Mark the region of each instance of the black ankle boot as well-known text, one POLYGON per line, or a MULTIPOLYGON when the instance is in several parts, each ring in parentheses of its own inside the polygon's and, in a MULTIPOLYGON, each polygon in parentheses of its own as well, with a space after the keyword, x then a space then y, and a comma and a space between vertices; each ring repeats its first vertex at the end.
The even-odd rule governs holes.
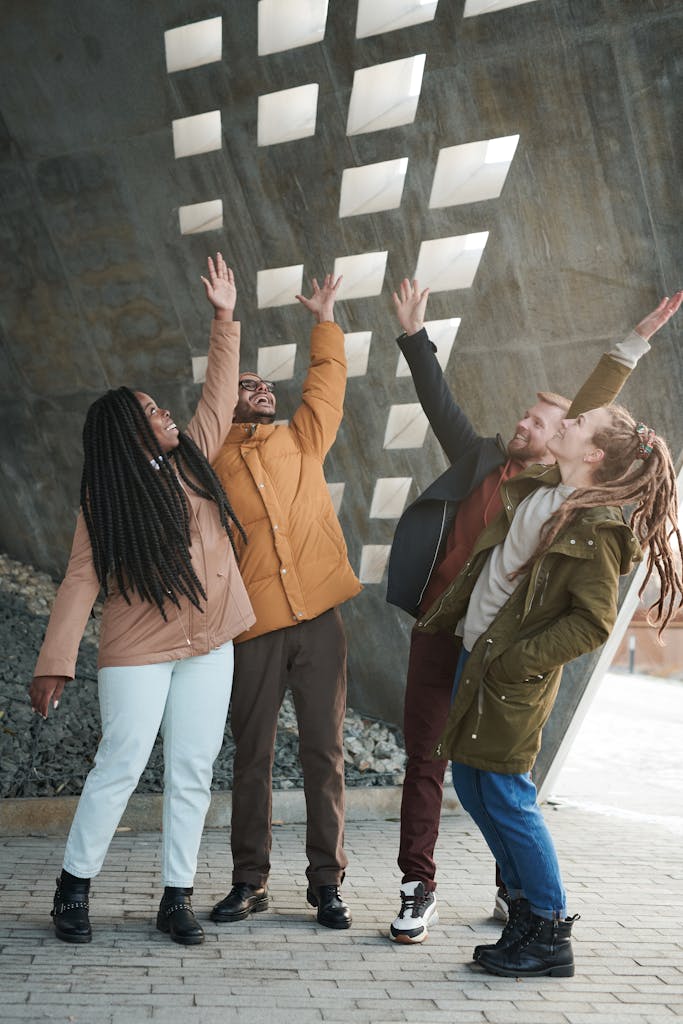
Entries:
POLYGON ((348 929, 351 925, 351 914, 348 907, 341 898, 338 885, 322 885, 315 887, 309 887, 307 891, 307 900, 310 905, 318 908, 317 921, 323 926, 335 929, 348 929))
POLYGON ((89 899, 90 879, 79 879, 63 870, 60 876, 56 880, 56 889, 51 913, 57 937, 63 941, 74 943, 89 943, 92 939, 92 932, 88 914, 89 908, 89 899))
POLYGON ((580 916, 575 915, 562 921, 540 918, 532 913, 529 917, 529 924, 524 935, 507 948, 482 951, 477 962, 491 973, 508 977, 539 976, 570 977, 574 976, 574 962, 571 940, 572 925, 580 916))
POLYGON ((481 954, 486 951, 506 949, 523 936, 527 930, 530 914, 530 906, 528 900, 522 898, 509 901, 509 910, 508 919, 498 940, 495 944, 485 944, 477 945, 473 952, 473 960, 478 961, 481 954))
POLYGON ((194 888, 170 887, 166 886, 159 906, 156 925, 159 930, 165 933, 169 933, 172 940, 180 944, 187 945, 200 944, 204 942, 204 932, 195 917, 190 898, 194 888))

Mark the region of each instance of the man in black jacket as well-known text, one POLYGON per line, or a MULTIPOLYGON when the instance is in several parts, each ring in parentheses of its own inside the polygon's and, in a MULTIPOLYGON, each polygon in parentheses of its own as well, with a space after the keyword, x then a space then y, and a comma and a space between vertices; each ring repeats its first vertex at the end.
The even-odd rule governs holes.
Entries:
MULTIPOLYGON (((408 363, 420 403, 451 466, 406 509, 398 523, 390 556, 387 600, 415 617, 430 607, 465 564, 479 533, 501 510, 500 485, 532 464, 554 462, 546 447, 571 403, 560 395, 538 392, 537 401, 518 422, 513 436, 506 446, 500 436, 486 438, 478 434, 451 394, 423 324, 429 291, 405 279, 394 299, 403 333, 397 341, 408 363)), ((434 848, 438 834, 446 761, 432 759, 432 752, 445 726, 460 643, 450 635, 412 632, 404 709, 404 735, 408 755, 401 810, 401 829, 398 862, 402 872, 401 908, 389 931, 392 941, 417 944, 427 938, 429 925, 437 923, 434 848)), ((683 291, 665 299, 621 342, 602 358, 572 404, 573 411, 583 411, 613 402, 640 357, 649 350, 648 339, 671 318, 683 299, 683 291)), ((507 912, 504 891, 499 888, 494 914, 505 919, 507 912)))

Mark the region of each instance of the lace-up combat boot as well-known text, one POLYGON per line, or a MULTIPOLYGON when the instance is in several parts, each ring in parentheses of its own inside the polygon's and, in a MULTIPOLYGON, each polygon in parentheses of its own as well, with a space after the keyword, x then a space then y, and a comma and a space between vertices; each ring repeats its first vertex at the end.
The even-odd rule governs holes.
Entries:
POLYGON ((493 944, 485 944, 477 945, 473 952, 473 958, 476 962, 482 953, 486 951, 506 949, 524 935, 528 927, 530 914, 530 904, 525 898, 510 900, 508 918, 501 935, 497 942, 493 944))
POLYGON ((547 920, 531 913, 527 930, 524 935, 507 948, 482 951, 477 962, 490 973, 510 977, 537 977, 541 976, 570 977, 574 975, 574 960, 571 942, 571 934, 573 923, 578 919, 579 915, 563 920, 547 920))

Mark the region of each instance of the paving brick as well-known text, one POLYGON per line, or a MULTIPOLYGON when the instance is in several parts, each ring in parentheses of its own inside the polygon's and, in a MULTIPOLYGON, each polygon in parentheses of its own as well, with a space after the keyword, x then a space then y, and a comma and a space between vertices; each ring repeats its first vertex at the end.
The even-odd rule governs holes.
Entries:
POLYGON ((218 927, 208 920, 208 909, 229 889, 229 853, 224 830, 208 830, 202 843, 194 904, 207 932, 205 945, 189 948, 173 944, 153 927, 159 896, 159 841, 156 833, 118 835, 101 876, 93 882, 92 916, 95 934, 91 945, 71 946, 55 941, 49 914, 61 840, 4 837, 0 844, 0 960, 3 1024, 141 1024, 149 1019, 169 1024, 309 1024, 393 1024, 404 1021, 444 1024, 662 1024, 683 1018, 683 944, 675 926, 683 916, 682 870, 671 864, 679 850, 674 836, 662 826, 600 816, 565 806, 549 815, 564 867, 571 907, 583 914, 575 929, 576 978, 507 979, 489 976, 470 961, 473 944, 497 938, 501 928, 489 919, 493 893, 491 861, 465 816, 444 816, 437 856, 440 869, 438 896, 440 922, 425 943, 409 948, 388 942, 387 929, 397 909, 398 874, 395 863, 399 825, 392 821, 349 823, 346 843, 351 865, 343 890, 355 916, 351 930, 335 932, 320 927, 306 905, 303 850, 306 830, 299 824, 275 828, 270 912, 232 926, 218 927))

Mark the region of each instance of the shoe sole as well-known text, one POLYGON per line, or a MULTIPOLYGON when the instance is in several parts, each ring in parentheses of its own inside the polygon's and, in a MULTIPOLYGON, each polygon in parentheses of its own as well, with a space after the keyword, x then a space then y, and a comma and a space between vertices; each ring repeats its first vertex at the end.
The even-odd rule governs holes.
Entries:
POLYGON ((205 940, 204 934, 193 936, 189 936, 183 937, 173 934, 170 929, 157 925, 157 929, 164 934, 169 935, 172 940, 178 944, 185 945, 197 945, 202 944, 205 940))
POLYGON ((551 977, 564 978, 573 977, 575 973, 575 968, 574 964, 551 967, 535 971, 527 971, 521 972, 492 966, 479 959, 477 962, 489 973, 499 976, 519 978, 534 977, 551 977))
POLYGON ((394 929, 394 925, 390 926, 390 940, 399 944, 418 944, 428 939, 429 935, 429 927, 433 924, 437 924, 439 920, 438 913, 435 910, 419 933, 415 929, 415 934, 411 934, 410 931, 405 931, 398 929, 394 929))
POLYGON ((84 935, 76 935, 62 932, 55 927, 55 933, 57 938, 64 942, 75 944, 84 944, 92 942, 92 934, 84 935))
POLYGON ((336 923, 321 921, 319 917, 316 917, 317 923, 324 927, 336 930, 345 930, 350 928, 352 924, 351 920, 336 923))
POLYGON ((269 898, 265 896, 256 901, 245 910, 231 914, 222 914, 212 911, 209 916, 211 921, 215 923, 229 923, 238 922, 244 920, 254 913, 260 913, 266 911, 269 906, 269 898))

